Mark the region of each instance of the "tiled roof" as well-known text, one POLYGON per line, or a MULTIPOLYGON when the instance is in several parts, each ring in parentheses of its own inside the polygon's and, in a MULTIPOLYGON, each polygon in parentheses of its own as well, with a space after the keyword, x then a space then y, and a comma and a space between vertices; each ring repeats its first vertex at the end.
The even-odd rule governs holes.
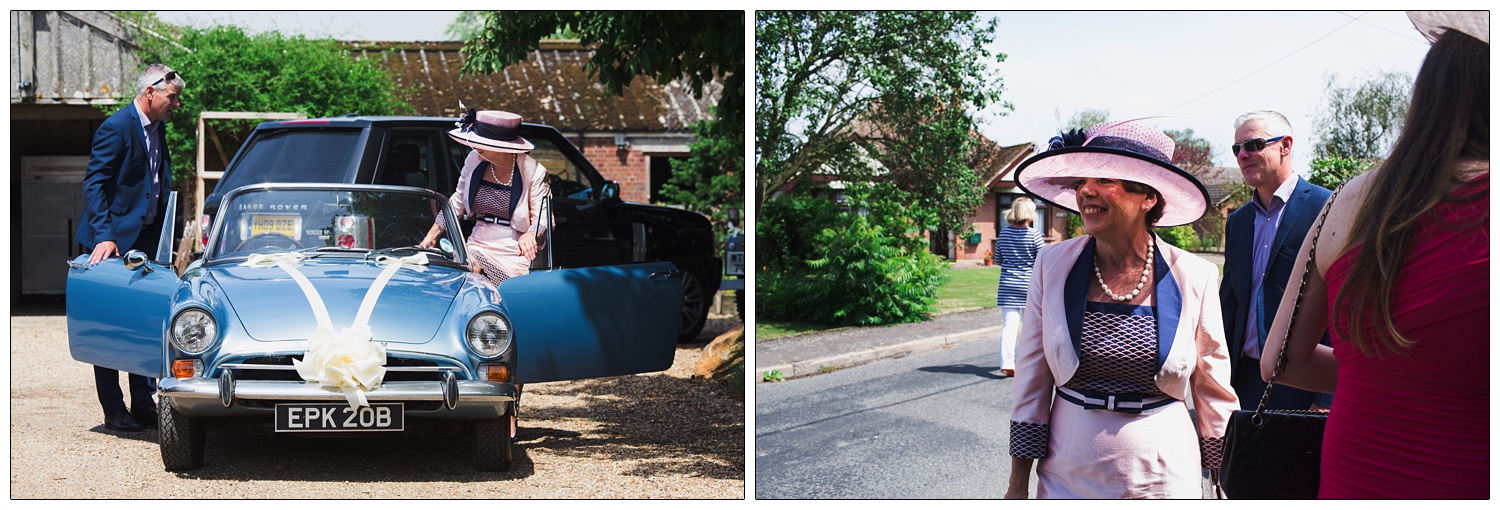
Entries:
POLYGON ((622 96, 609 95, 583 68, 594 52, 574 42, 544 42, 541 48, 531 52, 525 62, 514 64, 495 74, 482 76, 462 76, 460 71, 466 58, 460 42, 349 42, 345 45, 356 58, 381 59, 404 95, 403 99, 415 106, 418 115, 457 116, 459 101, 472 108, 505 110, 519 114, 527 121, 547 124, 565 131, 691 132, 693 123, 711 118, 708 108, 717 101, 720 83, 709 84, 711 90, 698 100, 680 79, 661 86, 652 78, 639 75, 622 96))
POLYGON ((986 188, 992 190, 1002 186, 1014 186, 1014 169, 1022 161, 1036 152, 1035 145, 1029 142, 1006 147, 1001 147, 996 143, 985 137, 981 143, 992 146, 989 150, 993 151, 982 175, 980 181, 986 188))
POLYGON ((1210 203, 1217 207, 1238 187, 1243 185, 1241 173, 1237 167, 1210 167, 1191 171, 1201 181, 1209 193, 1210 203))

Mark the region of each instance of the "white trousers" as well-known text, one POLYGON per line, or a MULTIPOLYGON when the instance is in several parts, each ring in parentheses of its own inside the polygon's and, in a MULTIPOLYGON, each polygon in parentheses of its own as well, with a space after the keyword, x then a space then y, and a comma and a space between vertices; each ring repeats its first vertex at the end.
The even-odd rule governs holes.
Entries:
POLYGON ((1000 307, 1002 312, 1001 351, 1001 368, 1007 370, 1014 370, 1016 362, 1016 345, 1021 327, 1021 317, 1022 307, 1000 307))

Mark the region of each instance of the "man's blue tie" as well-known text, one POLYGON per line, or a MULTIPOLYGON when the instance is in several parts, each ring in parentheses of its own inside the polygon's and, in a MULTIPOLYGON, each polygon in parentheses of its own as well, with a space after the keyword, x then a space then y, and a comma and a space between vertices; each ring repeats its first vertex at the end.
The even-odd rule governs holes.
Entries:
POLYGON ((160 195, 160 172, 162 165, 162 143, 159 134, 162 124, 161 120, 150 123, 148 130, 148 144, 150 148, 148 152, 148 166, 151 173, 150 190, 146 223, 148 225, 153 222, 156 216, 156 210, 160 195))

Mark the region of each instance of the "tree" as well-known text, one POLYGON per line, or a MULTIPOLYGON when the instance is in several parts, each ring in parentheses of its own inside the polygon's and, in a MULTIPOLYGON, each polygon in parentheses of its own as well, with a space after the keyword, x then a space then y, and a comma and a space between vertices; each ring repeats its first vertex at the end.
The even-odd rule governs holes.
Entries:
POLYGON ((699 99, 716 84, 721 87, 719 100, 713 110, 716 120, 695 125, 696 140, 688 145, 693 153, 686 161, 673 161, 673 175, 661 192, 670 200, 707 215, 722 226, 730 208, 739 208, 744 202, 743 188, 744 100, 744 11, 530 11, 526 12, 481 12, 470 17, 462 16, 449 27, 449 34, 467 34, 464 50, 468 56, 462 71, 471 74, 492 74, 523 60, 546 38, 575 35, 583 45, 595 46, 594 55, 584 68, 611 94, 620 94, 639 76, 654 78, 660 85, 684 78, 699 99))
POLYGON ((1373 168, 1381 160, 1373 159, 1360 159, 1340 157, 1323 157, 1310 162, 1311 171, 1308 179, 1310 183, 1329 189, 1335 189, 1348 180, 1373 168))
POLYGON ((1093 109, 1092 108, 1077 111, 1072 115, 1066 125, 1059 129, 1063 131, 1074 129, 1086 129, 1091 126, 1111 120, 1109 111, 1104 109, 1093 109))
POLYGON ((1213 168, 1215 149, 1211 143, 1205 139, 1196 137, 1192 129, 1188 128, 1180 130, 1164 130, 1165 134, 1174 141, 1174 152, 1170 162, 1175 165, 1197 175, 1199 169, 1213 168))
POLYGON ((769 198, 787 187, 800 194, 819 176, 848 183, 892 178, 921 209, 939 212, 927 229, 958 228, 983 196, 973 169, 966 166, 976 146, 972 114, 1000 100, 1001 80, 988 70, 988 62, 1004 59, 1004 55, 989 52, 996 20, 983 21, 973 12, 784 12, 760 11, 756 23, 756 199, 758 215, 769 198))
POLYGON ((946 266, 928 250, 921 233, 963 229, 984 194, 977 177, 987 155, 972 114, 999 100, 1000 80, 988 70, 988 62, 1005 57, 989 53, 995 23, 968 12, 758 12, 756 24, 756 183, 758 252, 757 293, 767 305, 756 312, 770 319, 795 319, 837 324, 873 324, 926 320, 946 266), (837 201, 827 200, 815 182, 840 182, 837 201))
POLYGON ((1386 156, 1401 130, 1409 103, 1412 84, 1410 76, 1402 72, 1388 71, 1376 73, 1362 81, 1348 86, 1340 85, 1337 75, 1327 75, 1325 89, 1325 103, 1313 122, 1320 140, 1314 146, 1315 158, 1381 159, 1386 156))
MULTIPOLYGON (((311 40, 301 36, 287 37, 273 31, 250 36, 236 26, 217 26, 206 29, 178 27, 159 22, 152 13, 124 12, 116 14, 129 24, 146 30, 138 39, 140 59, 146 63, 164 63, 180 73, 187 84, 181 94, 181 107, 175 111, 169 124, 167 148, 172 154, 174 179, 180 186, 190 182, 195 170, 197 117, 201 111, 301 112, 313 117, 339 115, 354 112, 370 115, 413 114, 411 106, 398 98, 396 86, 376 60, 352 60, 335 40, 311 40)), ((245 121, 239 128, 253 127, 255 121, 245 121)))

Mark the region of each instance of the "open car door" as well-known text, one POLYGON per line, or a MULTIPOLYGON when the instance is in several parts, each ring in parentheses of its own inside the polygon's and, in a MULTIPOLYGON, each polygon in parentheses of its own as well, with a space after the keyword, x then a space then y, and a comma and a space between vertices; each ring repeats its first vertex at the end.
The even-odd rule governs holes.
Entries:
POLYGON ((108 259, 90 267, 88 252, 68 262, 65 305, 70 353, 76 361, 151 377, 161 377, 163 373, 165 338, 171 297, 178 287, 179 278, 171 266, 171 240, 175 221, 176 195, 175 191, 168 198, 169 205, 164 208, 163 229, 156 253, 150 255, 132 250, 122 258, 108 259))
POLYGON ((682 276, 673 264, 665 262, 646 263, 539 271, 505 280, 499 287, 502 302, 513 324, 517 351, 516 382, 527 383, 582 379, 659 371, 669 368, 674 360, 682 295, 682 276))

